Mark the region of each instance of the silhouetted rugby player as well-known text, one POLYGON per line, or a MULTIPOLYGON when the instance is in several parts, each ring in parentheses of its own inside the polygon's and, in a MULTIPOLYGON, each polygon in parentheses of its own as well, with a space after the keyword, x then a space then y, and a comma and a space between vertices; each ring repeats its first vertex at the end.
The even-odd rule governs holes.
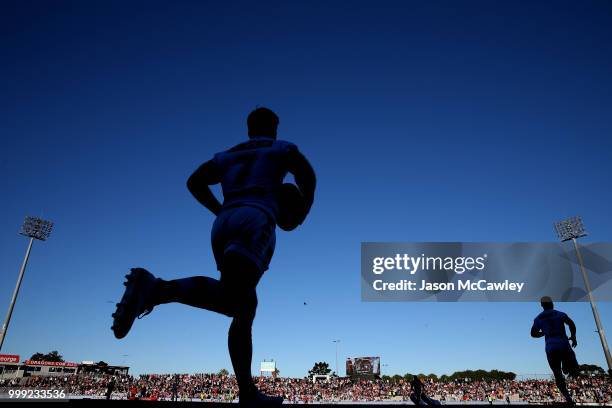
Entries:
POLYGON ((576 327, 573 321, 565 313, 555 310, 552 299, 547 296, 541 297, 541 305, 544 310, 535 318, 531 331, 531 336, 538 338, 544 336, 546 345, 545 348, 548 362, 554 374, 556 384, 568 403, 573 404, 571 396, 567 389, 564 373, 569 374, 574 377, 578 375, 578 365, 575 354, 571 347, 577 347, 576 332, 576 327), (565 323, 569 326, 571 335, 568 339, 565 329, 565 323))
POLYGON ((411 386, 412 392, 410 396, 411 401, 416 405, 440 405, 439 401, 429 398, 425 393, 423 389, 423 385, 419 378, 415 374, 410 382, 411 386))
POLYGON ((307 160, 293 143, 276 139, 279 120, 275 113, 266 108, 259 108, 250 113, 247 120, 249 140, 217 154, 198 168, 188 179, 187 185, 196 200, 216 215, 211 234, 213 253, 221 276, 219 280, 202 276, 167 281, 157 278, 143 268, 134 268, 127 277, 125 293, 114 314, 113 330, 117 338, 123 338, 129 331, 136 317, 143 317, 159 304, 177 302, 227 315, 232 318, 228 336, 228 348, 240 391, 240 405, 251 407, 282 404, 282 397, 267 397, 256 389, 251 377, 252 343, 252 327, 257 305, 256 287, 262 275, 267 269, 275 248, 275 227, 279 211, 277 194, 287 173, 292 173, 304 199, 304 208, 297 221, 302 224, 313 203, 316 180, 314 171, 307 160), (221 183, 224 199, 222 205, 210 190, 209 185, 221 183))

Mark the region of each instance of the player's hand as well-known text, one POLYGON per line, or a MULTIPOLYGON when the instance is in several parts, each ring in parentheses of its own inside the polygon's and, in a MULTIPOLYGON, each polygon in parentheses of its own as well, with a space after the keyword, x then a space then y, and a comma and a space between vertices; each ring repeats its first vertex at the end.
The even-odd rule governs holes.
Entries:
POLYGON ((569 340, 571 341, 571 345, 574 349, 577 345, 577 341, 575 337, 570 337, 569 340))

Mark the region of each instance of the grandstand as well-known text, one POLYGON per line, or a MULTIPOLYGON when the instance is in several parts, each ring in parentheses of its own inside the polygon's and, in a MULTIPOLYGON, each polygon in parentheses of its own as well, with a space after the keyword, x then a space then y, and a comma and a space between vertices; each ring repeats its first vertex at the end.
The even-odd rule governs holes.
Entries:
MULTIPOLYGON (((129 367, 110 365, 104 362, 84 361, 80 363, 25 360, 21 363, 18 355, 0 355, 0 397, 6 397, 9 390, 51 389, 64 389, 67 399, 106 399, 110 382, 112 386, 111 400, 164 400, 220 402, 237 402, 238 389, 235 377, 224 372, 216 374, 146 374, 138 376, 129 375, 129 367)), ((360 357, 347 359, 347 367, 351 368, 348 377, 339 377, 330 374, 312 375, 302 378, 279 377, 276 364, 273 360, 261 362, 260 376, 255 379, 258 387, 267 394, 283 396, 288 404, 410 404, 411 384, 408 377, 371 375, 379 370, 379 357, 360 357)), ((462 376, 460 378, 442 377, 442 379, 421 377, 428 395, 446 404, 458 404, 475 403, 548 404, 564 401, 551 377, 528 375, 498 379, 479 380, 462 376)), ((589 375, 570 381, 569 387, 577 402, 592 404, 612 404, 612 384, 605 375, 589 375)))
MULTIPOLYGON (((104 399, 109 381, 113 378, 115 385, 111 398, 115 400, 135 399, 168 401, 173 399, 173 384, 177 383, 176 397, 178 401, 236 402, 238 390, 234 376, 218 374, 149 374, 136 377, 126 374, 112 374, 96 372, 81 372, 77 374, 48 376, 38 375, 0 380, 1 394, 8 389, 43 389, 63 388, 70 399, 104 399)), ((284 396, 287 403, 302 404, 411 404, 409 398, 411 391, 410 381, 403 379, 396 380, 376 378, 366 378, 330 377, 328 381, 312 381, 312 378, 295 378, 263 376, 256 378, 257 386, 267 394, 284 396)), ((445 404, 488 403, 488 397, 495 403, 529 404, 547 404, 564 401, 553 381, 540 379, 485 381, 437 381, 424 379, 424 385, 429 395, 445 404)), ((589 376, 570 381, 569 387, 577 402, 592 404, 612 404, 612 385, 606 376, 589 376)))

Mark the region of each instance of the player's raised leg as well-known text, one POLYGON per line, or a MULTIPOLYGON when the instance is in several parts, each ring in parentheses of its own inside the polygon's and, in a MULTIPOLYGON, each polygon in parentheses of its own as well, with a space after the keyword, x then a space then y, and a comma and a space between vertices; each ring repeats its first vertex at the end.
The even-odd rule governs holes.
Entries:
POLYGON ((167 303, 175 302, 220 313, 230 317, 234 316, 235 307, 231 303, 231 292, 222 281, 204 276, 197 276, 167 281, 156 277, 144 268, 133 268, 124 284, 126 288, 122 299, 117 305, 117 309, 112 315, 114 319, 112 328, 117 338, 122 338, 127 335, 135 319, 146 315, 152 311, 155 306, 167 303))

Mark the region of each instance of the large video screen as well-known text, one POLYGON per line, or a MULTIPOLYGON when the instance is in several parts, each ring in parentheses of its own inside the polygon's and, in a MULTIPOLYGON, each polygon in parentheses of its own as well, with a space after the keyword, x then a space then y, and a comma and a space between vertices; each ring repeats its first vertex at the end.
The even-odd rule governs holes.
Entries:
POLYGON ((347 358, 346 363, 346 375, 351 377, 358 376, 376 376, 380 375, 380 357, 356 357, 354 358, 347 358))

